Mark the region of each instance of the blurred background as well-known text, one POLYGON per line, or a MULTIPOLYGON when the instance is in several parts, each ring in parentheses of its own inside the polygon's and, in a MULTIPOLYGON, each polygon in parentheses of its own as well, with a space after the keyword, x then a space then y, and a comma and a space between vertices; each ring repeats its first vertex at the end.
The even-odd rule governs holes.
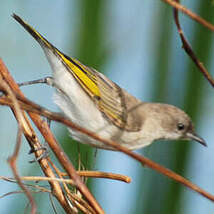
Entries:
MULTIPOLYGON (((197 132, 207 141, 208 147, 206 148, 195 142, 157 142, 152 145, 137 152, 169 168, 187 178, 214 195, 214 170, 213 166, 214 158, 214 131, 214 115, 213 106, 214 102, 213 89, 200 73, 190 59, 184 52, 174 24, 171 7, 158 0, 143 1, 139 0, 107 0, 63 0, 59 1, 53 0, 20 0, 12 1, 2 0, 0 10, 0 56, 17 82, 37 79, 52 74, 49 65, 40 47, 19 24, 14 21, 11 15, 14 11, 34 27, 59 49, 69 55, 78 59, 85 64, 102 72, 114 81, 134 95, 144 101, 170 103, 183 109, 193 118, 197 132)), ((117 152, 99 150, 95 156, 95 150, 86 145, 81 145, 71 140, 65 127, 52 121, 51 127, 74 164, 78 164, 78 152, 81 151, 81 160, 86 168, 124 174, 132 178, 131 184, 125 184, 120 182, 101 179, 88 179, 88 185, 100 204, 107 213, 116 214, 120 213, 127 214, 143 213, 148 214, 189 214, 214 213, 214 204, 201 196, 181 185, 147 168, 143 168, 140 164, 126 156, 117 152)), ((180 19, 184 32, 196 53, 207 69, 214 75, 214 52, 213 33, 181 14, 180 19)), ((0 106, 0 132, 1 140, 0 147, 1 175, 13 176, 6 160, 12 154, 16 140, 17 124, 9 108, 0 106)), ((50 87, 41 85, 23 87, 23 91, 27 97, 39 104, 54 111, 59 111, 52 100, 53 91, 50 87)), ((28 201, 23 194, 14 194, 0 199, 0 213, 29 213, 28 201)), ((28 155, 29 148, 24 138, 18 161, 18 168, 21 175, 41 175, 40 169, 37 163, 29 164, 29 160, 33 160, 33 155, 28 155)), ((194 0, 184 1, 186 6, 214 24, 214 9, 212 1, 194 0)), ((47 193, 34 194, 39 213, 53 213, 47 193)), ((14 184, 0 181, 0 196, 8 192, 21 190, 14 184)), ((57 205, 58 213, 63 213, 62 209, 57 205)))

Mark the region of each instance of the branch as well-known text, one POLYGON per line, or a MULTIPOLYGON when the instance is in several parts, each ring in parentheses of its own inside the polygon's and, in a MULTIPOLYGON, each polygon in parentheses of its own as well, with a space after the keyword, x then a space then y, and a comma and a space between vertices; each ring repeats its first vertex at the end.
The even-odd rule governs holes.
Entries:
MULTIPOLYGON (((127 155, 141 163, 144 166, 146 166, 172 179, 180 183, 196 192, 212 201, 214 201, 214 196, 204 190, 183 177, 176 173, 154 162, 149 159, 129 150, 126 148, 118 144, 117 142, 104 139, 96 134, 73 123, 69 120, 58 113, 55 113, 51 112, 44 108, 26 99, 27 98, 17 96, 17 98, 20 102, 20 107, 27 111, 28 112, 34 112, 41 115, 46 117, 51 120, 53 120, 61 123, 74 130, 85 134, 98 141, 102 142, 107 145, 113 147, 114 149, 126 154, 127 155)), ((11 105, 12 105, 9 100, 1 99, 0 100, 0 104, 11 105)))
POLYGON ((26 195, 30 203, 31 207, 31 214, 36 214, 37 210, 36 204, 31 193, 28 190, 22 182, 22 181, 18 173, 17 166, 16 168, 16 163, 20 149, 21 143, 22 131, 25 130, 28 132, 28 125, 23 115, 23 111, 21 111, 20 107, 16 98, 11 89, 7 84, 1 77, 0 80, 0 84, 2 88, 11 99, 11 100, 13 103, 14 104, 12 108, 11 108, 15 115, 17 119, 18 124, 18 128, 16 145, 14 151, 12 155, 8 160, 8 161, 10 165, 14 176, 16 180, 20 187, 26 195))
MULTIPOLYGON (((74 183, 79 190, 96 212, 97 213, 105 213, 102 209, 90 192, 86 186, 78 175, 74 167, 70 162, 68 158, 61 149, 59 145, 50 130, 47 123, 41 119, 39 115, 29 111, 29 115, 32 120, 40 131, 44 137, 46 141, 54 152, 59 161, 65 169, 69 176, 74 182, 74 183)), ((22 98, 25 99, 25 98, 18 86, 9 73, 2 60, 0 58, 0 76, 3 80, 7 82, 7 83, 13 91, 17 95, 22 98)), ((59 185, 57 181, 52 181, 51 185, 54 191, 53 191, 58 200, 67 213, 73 213, 73 212, 59 185)), ((43 158, 43 159, 39 161, 41 167, 46 175, 50 177, 55 177, 54 173, 50 171, 47 175, 47 169, 51 170, 47 162, 47 158, 43 158)), ((25 135, 28 141, 39 142, 34 132, 31 136, 25 135)))
MULTIPOLYGON (((180 36, 183 46, 183 47, 186 52, 190 57, 199 69, 201 72, 211 85, 213 88, 214 86, 214 80, 210 74, 203 65, 198 59, 192 49, 190 45, 184 35, 179 21, 178 13, 178 9, 176 8, 174 8, 174 17, 178 32, 180 36)), ((173 1, 179 2, 179 0, 175 0, 173 1)))
POLYGON ((204 19, 199 16, 195 13, 191 11, 179 3, 175 2, 177 1, 171 0, 161 0, 164 2, 170 5, 180 11, 187 15, 194 20, 201 24, 205 27, 212 31, 214 31, 214 25, 210 23, 204 19))

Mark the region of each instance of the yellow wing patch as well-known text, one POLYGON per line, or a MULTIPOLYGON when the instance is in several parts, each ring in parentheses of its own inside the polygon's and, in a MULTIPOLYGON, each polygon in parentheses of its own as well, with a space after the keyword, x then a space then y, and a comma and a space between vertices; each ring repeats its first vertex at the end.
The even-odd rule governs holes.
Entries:
POLYGON ((95 97, 100 97, 100 92, 96 82, 96 76, 94 75, 86 69, 86 66, 83 66, 79 61, 72 58, 67 57, 59 51, 57 49, 57 52, 58 54, 67 65, 74 76, 78 81, 83 88, 87 90, 87 91, 92 97, 97 96, 95 97))

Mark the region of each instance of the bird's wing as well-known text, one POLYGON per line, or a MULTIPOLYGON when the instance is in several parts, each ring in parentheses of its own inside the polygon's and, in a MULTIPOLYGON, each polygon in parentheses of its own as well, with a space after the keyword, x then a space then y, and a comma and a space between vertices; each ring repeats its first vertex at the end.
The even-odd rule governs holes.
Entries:
POLYGON ((14 19, 20 23, 36 40, 43 48, 47 48, 51 50, 56 56, 56 57, 60 58, 62 62, 67 69, 73 76, 83 89, 91 98, 95 104, 103 114, 107 120, 123 130, 130 131, 139 131, 142 126, 142 121, 138 114, 138 106, 142 104, 141 102, 134 97, 130 95, 116 84, 100 73, 95 70, 84 65, 82 63, 75 59, 67 56, 61 52, 49 42, 38 32, 28 24, 15 14, 13 14, 14 19))
POLYGON ((123 89, 121 88, 115 83, 102 74, 92 69, 89 69, 94 71, 97 77, 97 83, 100 93, 100 99, 98 105, 100 110, 107 118, 109 120, 114 124, 119 127, 123 130, 130 131, 135 132, 133 131, 138 131, 140 130, 142 126, 142 122, 143 122, 139 116, 139 107, 141 106, 142 102, 141 102, 133 96, 128 93, 123 89))

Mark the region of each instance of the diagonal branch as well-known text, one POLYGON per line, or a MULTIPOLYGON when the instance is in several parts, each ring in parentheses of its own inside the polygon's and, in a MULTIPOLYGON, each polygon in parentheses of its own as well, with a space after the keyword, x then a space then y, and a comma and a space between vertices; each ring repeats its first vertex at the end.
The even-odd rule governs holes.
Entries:
POLYGON ((205 27, 212 31, 214 31, 214 25, 210 23, 204 19, 199 16, 195 13, 185 7, 179 3, 175 2, 177 1, 171 0, 161 0, 168 4, 180 11, 187 15, 191 18, 199 23, 205 27))
MULTIPOLYGON (((41 119, 39 115, 32 112, 32 111, 28 113, 30 117, 46 140, 60 162, 65 169, 69 176, 74 182, 74 183, 79 190, 96 212, 101 214, 105 212, 102 209, 81 179, 78 175, 75 169, 64 152, 63 152, 49 128, 47 123, 41 119)), ((7 82, 7 83, 16 95, 18 94, 21 98, 25 99, 24 95, 22 93, 17 84, 9 73, 2 60, 0 58, 0 76, 3 80, 7 82)), ((65 211, 68 213, 72 213, 67 203, 68 203, 67 200, 63 199, 64 195, 62 193, 61 198, 57 198, 61 203, 62 204, 64 209, 68 209, 65 211)), ((35 134, 34 137, 35 139, 35 134)))
POLYGON ((0 79, 0 83, 1 87, 5 90, 6 94, 10 97, 12 102, 13 102, 14 106, 12 109, 12 110, 16 116, 18 124, 18 128, 16 145, 14 151, 12 155, 8 160, 15 178, 17 182, 21 188, 28 198, 31 205, 31 214, 36 214, 37 209, 35 201, 32 196, 32 195, 22 182, 22 181, 18 173, 16 163, 18 156, 20 150, 22 133, 27 127, 28 126, 25 120, 23 115, 23 111, 21 110, 18 102, 15 96, 9 86, 2 80, 4 79, 0 79))
MULTIPOLYGON (((208 80, 212 87, 214 87, 214 80, 213 78, 204 66, 199 60, 193 51, 190 45, 185 37, 180 24, 178 14, 178 9, 176 8, 175 7, 173 11, 174 13, 174 17, 178 32, 180 36, 183 46, 183 47, 186 52, 190 57, 196 65, 207 80, 208 80)), ((179 0, 173 0, 175 1, 179 3, 179 0)))
MULTIPOLYGON (((154 162, 149 159, 134 152, 129 150, 126 148, 118 144, 117 142, 104 139, 96 134, 73 123, 69 120, 58 113, 55 113, 51 112, 32 102, 23 97, 17 97, 17 98, 20 102, 20 104, 21 108, 22 108, 28 112, 34 112, 43 116, 47 117, 48 119, 56 121, 61 123, 72 129, 85 134, 91 137, 96 140, 100 141, 109 146, 113 147, 114 149, 126 154, 127 155, 141 163, 144 166, 146 166, 172 179, 180 183, 212 201, 214 201, 214 195, 211 194, 199 187, 180 175, 154 162)), ((3 104, 11 106, 13 104, 7 100, 0 99, 0 104, 3 104)))

